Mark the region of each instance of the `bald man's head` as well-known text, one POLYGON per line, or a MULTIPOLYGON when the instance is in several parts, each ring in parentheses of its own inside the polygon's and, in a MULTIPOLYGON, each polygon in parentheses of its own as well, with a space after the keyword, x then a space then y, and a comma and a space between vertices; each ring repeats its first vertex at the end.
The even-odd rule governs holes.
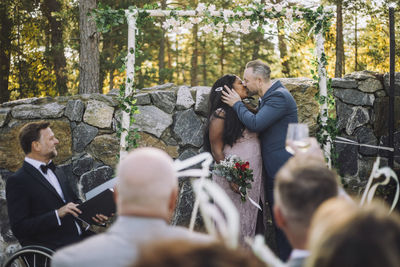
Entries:
POLYGON ((121 161, 117 168, 117 175, 119 178, 119 182, 117 186, 117 201, 118 213, 121 215, 155 217, 160 217, 169 220, 175 205, 175 200, 177 192, 177 179, 173 165, 173 160, 169 155, 160 149, 152 148, 140 148, 132 151, 121 161))

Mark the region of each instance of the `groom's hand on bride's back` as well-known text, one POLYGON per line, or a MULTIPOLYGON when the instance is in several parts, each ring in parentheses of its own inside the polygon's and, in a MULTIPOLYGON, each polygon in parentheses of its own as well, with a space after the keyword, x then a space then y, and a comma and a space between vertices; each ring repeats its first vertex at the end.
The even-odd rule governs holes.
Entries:
POLYGON ((230 89, 229 87, 225 85, 226 92, 224 91, 222 91, 222 101, 232 107, 236 102, 241 101, 241 99, 239 95, 234 89, 230 89))

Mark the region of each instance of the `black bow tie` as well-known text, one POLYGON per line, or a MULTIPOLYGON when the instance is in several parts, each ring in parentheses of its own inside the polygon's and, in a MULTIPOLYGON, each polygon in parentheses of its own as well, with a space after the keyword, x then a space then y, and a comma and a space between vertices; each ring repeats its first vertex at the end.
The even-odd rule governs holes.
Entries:
POLYGON ((45 165, 41 165, 40 167, 43 172, 43 173, 47 174, 48 169, 52 170, 54 172, 56 168, 56 167, 53 162, 48 163, 50 164, 45 165))

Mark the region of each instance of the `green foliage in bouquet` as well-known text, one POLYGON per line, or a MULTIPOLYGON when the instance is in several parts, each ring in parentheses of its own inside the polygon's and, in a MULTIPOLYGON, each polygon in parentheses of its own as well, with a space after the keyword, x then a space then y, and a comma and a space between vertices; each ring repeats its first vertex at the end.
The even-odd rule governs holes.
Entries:
POLYGON ((215 164, 213 172, 217 175, 226 178, 228 182, 232 182, 238 185, 242 202, 246 201, 247 189, 251 189, 251 182, 254 182, 253 175, 253 171, 250 167, 249 162, 244 162, 238 156, 233 155, 220 162, 219 164, 215 164))

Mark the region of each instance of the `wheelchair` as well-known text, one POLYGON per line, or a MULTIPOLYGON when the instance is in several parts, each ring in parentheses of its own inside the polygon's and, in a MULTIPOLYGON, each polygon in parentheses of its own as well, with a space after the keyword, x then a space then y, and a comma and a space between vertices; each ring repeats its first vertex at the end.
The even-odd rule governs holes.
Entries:
POLYGON ((50 267, 52 255, 53 255, 54 251, 48 248, 42 246, 33 245, 29 246, 23 247, 8 258, 3 267, 50 267))

